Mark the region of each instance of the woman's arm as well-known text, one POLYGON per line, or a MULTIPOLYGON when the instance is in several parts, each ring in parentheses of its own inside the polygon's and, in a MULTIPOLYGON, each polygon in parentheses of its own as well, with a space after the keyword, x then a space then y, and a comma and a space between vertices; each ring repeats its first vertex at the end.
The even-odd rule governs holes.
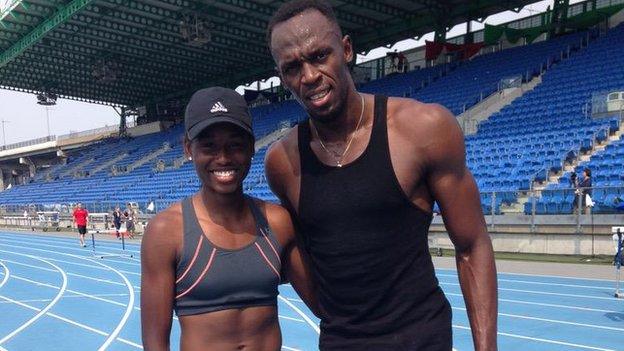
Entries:
POLYGON ((169 350, 170 344, 170 336, 175 288, 175 272, 177 249, 180 243, 181 235, 172 235, 176 233, 181 233, 180 216, 176 216, 175 212, 169 209, 153 218, 146 227, 141 246, 141 322, 143 347, 147 351, 156 351, 169 350))
POLYGON ((281 206, 265 203, 265 212, 271 228, 277 237, 282 247, 282 273, 305 303, 316 316, 320 318, 317 298, 315 292, 315 284, 309 268, 309 261, 303 250, 296 239, 295 231, 291 217, 288 211, 281 206))

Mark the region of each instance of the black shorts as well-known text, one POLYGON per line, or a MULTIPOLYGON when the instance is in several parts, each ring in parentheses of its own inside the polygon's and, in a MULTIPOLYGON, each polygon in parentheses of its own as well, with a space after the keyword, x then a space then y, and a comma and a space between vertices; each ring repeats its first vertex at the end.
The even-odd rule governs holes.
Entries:
POLYGON ((129 231, 131 231, 135 229, 134 221, 132 220, 127 220, 126 223, 126 229, 129 231))
POLYGON ((82 235, 86 234, 87 230, 87 229, 86 225, 82 226, 84 225, 77 225, 79 234, 83 234, 82 235))
POLYGON ((121 228, 121 222, 114 222, 114 226, 117 231, 121 228))

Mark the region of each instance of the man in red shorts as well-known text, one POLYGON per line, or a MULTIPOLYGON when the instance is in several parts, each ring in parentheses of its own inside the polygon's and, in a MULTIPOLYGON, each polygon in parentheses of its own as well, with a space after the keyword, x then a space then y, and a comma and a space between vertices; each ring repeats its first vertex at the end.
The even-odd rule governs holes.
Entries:
POLYGON ((78 203, 73 213, 74 222, 77 228, 80 235, 80 244, 82 247, 86 247, 85 239, 85 235, 87 230, 88 218, 88 211, 82 207, 82 203, 78 203))

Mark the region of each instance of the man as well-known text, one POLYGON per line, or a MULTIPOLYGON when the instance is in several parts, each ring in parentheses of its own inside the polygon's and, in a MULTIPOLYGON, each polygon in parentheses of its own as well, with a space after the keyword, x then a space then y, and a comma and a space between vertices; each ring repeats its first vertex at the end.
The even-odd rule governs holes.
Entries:
POLYGON ((463 135, 454 117, 445 108, 408 99, 378 97, 357 93, 348 66, 355 56, 350 36, 343 36, 331 8, 325 1, 305 0, 285 3, 269 22, 267 37, 281 80, 308 112, 310 120, 302 123, 270 148, 265 161, 268 181, 272 189, 297 220, 300 237, 308 256, 315 281, 321 316, 320 350, 450 350, 452 342, 450 306, 438 284, 428 250, 427 237, 434 201, 439 204, 449 234, 455 246, 458 274, 465 300, 476 350, 496 350, 497 292, 496 273, 491 242, 487 233, 476 184, 466 166, 463 135))
POLYGON ((78 203, 73 213, 74 222, 78 230, 79 234, 79 239, 81 247, 86 247, 85 239, 85 235, 87 230, 88 220, 88 216, 89 214, 87 210, 83 208, 81 203, 78 203))

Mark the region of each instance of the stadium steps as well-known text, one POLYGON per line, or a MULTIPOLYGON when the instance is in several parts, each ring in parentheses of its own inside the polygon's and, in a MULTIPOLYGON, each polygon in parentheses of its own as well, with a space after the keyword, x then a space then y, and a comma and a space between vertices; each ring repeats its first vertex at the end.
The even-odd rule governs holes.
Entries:
POLYGON ((126 153, 122 153, 116 157, 105 162, 92 169, 90 172, 91 176, 105 169, 110 169, 111 166, 127 156, 128 154, 126 153))
POLYGON ((95 162, 95 158, 90 158, 78 164, 73 167, 71 167, 67 170, 59 174, 59 178, 64 178, 68 176, 73 175, 77 172, 84 169, 85 167, 90 165, 95 162))
POLYGON ((181 167, 188 161, 187 156, 184 155, 184 152, 182 152, 182 156, 179 157, 173 160, 173 167, 169 167, 174 169, 178 169, 181 167))
POLYGON ((567 164, 565 168, 565 172, 562 172, 556 180, 551 183, 553 184, 558 183, 560 178, 564 175, 568 173, 573 172, 577 167, 590 162, 592 157, 599 153, 603 152, 609 145, 615 142, 620 140, 624 134, 624 123, 622 123, 619 129, 613 134, 609 136, 606 140, 599 144, 594 145, 594 147, 587 153, 582 155, 578 158, 573 163, 567 164))
MULTIPOLYGON (((607 146, 616 141, 619 141, 624 133, 624 123, 622 123, 619 130, 600 143, 595 143, 592 148, 585 153, 581 154, 570 162, 566 162, 563 170, 556 173, 549 172, 549 176, 546 181, 537 181, 533 182, 532 187, 535 192, 536 199, 542 198, 542 191, 555 184, 558 184, 561 178, 569 173, 574 171, 577 167, 589 162, 592 156, 604 151, 607 146)), ((524 212, 525 204, 530 201, 530 195, 526 192, 519 192, 516 202, 508 204, 502 204, 500 208, 502 214, 520 214, 524 212)))
POLYGON ((502 93, 495 92, 485 99, 458 116, 458 121, 465 135, 469 135, 476 134, 478 130, 478 124, 482 121, 486 120, 495 113, 501 111, 504 107, 509 105, 518 98, 522 96, 533 89, 542 82, 542 76, 540 75, 529 82, 521 84, 521 87, 506 89, 502 93))
POLYGON ((601 143, 595 143, 592 148, 585 153, 580 155, 571 162, 567 162, 563 170, 556 173, 551 173, 546 182, 535 182, 532 189, 537 190, 535 194, 537 199, 541 198, 543 189, 552 188, 551 186, 559 183, 561 178, 574 171, 578 167, 590 162, 592 157, 599 153, 603 153, 607 146, 608 146, 614 142, 619 141, 624 133, 624 123, 622 123, 617 131, 611 135, 601 143))
POLYGON ((128 171, 126 172, 129 172, 155 159, 166 152, 172 148, 168 142, 164 142, 161 148, 157 149, 154 151, 148 154, 144 157, 132 163, 132 164, 128 165, 128 171))

